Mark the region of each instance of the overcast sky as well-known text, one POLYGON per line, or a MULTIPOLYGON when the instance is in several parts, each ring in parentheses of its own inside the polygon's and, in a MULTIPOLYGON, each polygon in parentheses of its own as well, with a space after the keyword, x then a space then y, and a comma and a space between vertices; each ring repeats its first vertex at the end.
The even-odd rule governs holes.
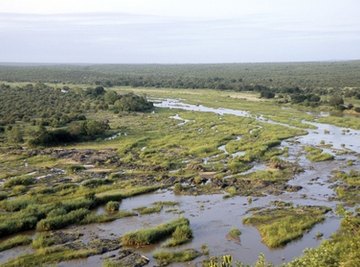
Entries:
POLYGON ((0 0, 0 62, 93 63, 204 63, 304 61, 360 59, 360 0, 354 0, 0 0))

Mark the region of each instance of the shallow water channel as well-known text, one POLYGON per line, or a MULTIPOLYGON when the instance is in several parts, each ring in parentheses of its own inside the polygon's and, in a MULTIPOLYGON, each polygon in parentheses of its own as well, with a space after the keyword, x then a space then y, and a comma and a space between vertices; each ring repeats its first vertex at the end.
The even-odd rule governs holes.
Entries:
MULTIPOLYGON (((299 192, 285 192, 279 196, 269 195, 264 197, 254 198, 250 205, 246 197, 235 197, 223 200, 223 194, 194 196, 177 196, 168 190, 160 191, 123 200, 121 204, 121 210, 130 210, 142 206, 146 206, 158 201, 175 201, 179 202, 178 210, 182 211, 182 215, 190 220, 194 236, 193 241, 176 249, 191 248, 200 249, 201 245, 206 244, 210 251, 210 255, 217 255, 230 254, 236 259, 248 264, 254 263, 260 253, 264 253, 267 259, 275 264, 289 261, 295 257, 300 256, 305 248, 318 246, 322 240, 327 238, 338 229, 341 220, 332 212, 327 213, 325 221, 316 225, 301 238, 291 242, 284 247, 276 249, 270 249, 261 242, 260 234, 253 226, 242 225, 242 220, 250 208, 259 207, 269 207, 271 201, 279 200, 301 205, 320 205, 335 208, 338 203, 328 199, 335 195, 328 181, 333 169, 347 170, 346 160, 354 160, 354 164, 351 168, 359 168, 360 138, 360 131, 342 128, 327 124, 311 123, 316 126, 318 130, 308 130, 308 135, 293 138, 283 141, 281 146, 289 148, 289 156, 286 160, 298 162, 305 170, 294 177, 288 184, 303 186, 299 192), (325 151, 335 155, 335 160, 322 162, 311 162, 307 160, 303 149, 304 145, 319 145, 321 140, 333 145, 325 151), (241 229, 240 244, 231 240, 227 240, 226 235, 232 227, 241 229), (336 155, 337 150, 344 149, 342 144, 348 149, 347 153, 336 155), (324 233, 322 239, 315 238, 318 232, 324 233)), ((174 207, 164 207, 160 213, 124 218, 108 223, 71 227, 84 233, 84 239, 94 236, 113 239, 120 236, 129 231, 157 225, 180 216, 173 211, 174 207)), ((219 109, 186 104, 179 101, 169 99, 154 103, 156 107, 195 111, 200 112, 212 112, 221 115, 230 115, 251 117, 265 123, 274 123, 261 117, 252 116, 249 112, 229 109, 219 109)), ((86 259, 60 263, 60 266, 100 266, 103 259, 118 252, 114 251, 100 256, 93 256, 86 259)), ((142 254, 150 258, 150 267, 156 265, 151 255, 160 245, 137 250, 142 254)), ((199 267, 203 258, 198 258, 193 263, 199 267)), ((174 119, 185 121, 174 112, 174 119)), ((258 170, 255 165, 249 172, 258 170)), ((184 266, 184 264, 174 264, 170 266, 184 266)), ((101 207, 97 212, 104 212, 101 207)), ((267 167, 263 164, 260 169, 267 167)), ((225 148, 220 148, 226 153, 225 148)))

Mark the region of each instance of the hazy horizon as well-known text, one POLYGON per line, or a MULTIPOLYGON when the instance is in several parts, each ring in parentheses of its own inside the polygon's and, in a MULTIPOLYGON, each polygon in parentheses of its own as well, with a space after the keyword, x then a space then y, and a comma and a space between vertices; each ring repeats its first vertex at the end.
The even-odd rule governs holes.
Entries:
POLYGON ((224 0, 173 1, 157 0, 150 1, 142 0, 83 0, 75 1, 65 0, 61 1, 41 0, 1 0, 0 8, 0 62, 5 63, 87 64, 187 64, 254 63, 344 61, 360 59, 360 17, 357 13, 360 8, 360 2, 354 0, 330 1, 321 0, 315 1, 305 0, 300 2, 296 1, 276 0, 270 2, 265 0, 246 1, 224 0))

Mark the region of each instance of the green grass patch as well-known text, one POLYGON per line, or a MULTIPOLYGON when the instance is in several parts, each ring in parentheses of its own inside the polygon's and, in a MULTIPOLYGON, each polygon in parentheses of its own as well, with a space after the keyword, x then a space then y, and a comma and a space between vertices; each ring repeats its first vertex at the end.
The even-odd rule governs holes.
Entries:
POLYGON ((305 150, 308 154, 306 156, 310 161, 317 162, 331 160, 335 159, 334 158, 334 156, 328 153, 324 153, 322 149, 317 148, 309 146, 307 146, 306 145, 305 150))
POLYGON ((342 220, 340 229, 328 240, 324 240, 319 247, 305 250, 303 255, 293 260, 289 263, 284 265, 286 267, 320 267, 318 266, 335 267, 341 266, 348 267, 352 267, 359 266, 360 258, 360 219, 359 214, 347 214, 343 220, 342 220))
POLYGON ((239 229, 234 227, 235 228, 230 229, 230 230, 227 235, 227 237, 229 240, 233 240, 237 242, 240 242, 240 238, 241 232, 239 229))
POLYGON ((138 212, 141 215, 151 214, 154 213, 158 213, 162 210, 163 206, 161 205, 153 205, 155 206, 145 207, 146 206, 135 208, 134 210, 138 212))
POLYGON ((108 212, 112 213, 119 210, 120 204, 118 201, 109 201, 105 206, 105 210, 108 212))
POLYGON ((269 248, 274 248, 282 246, 293 240, 302 236, 305 231, 312 228, 315 224, 325 220, 325 213, 330 210, 324 207, 312 206, 299 206, 297 207, 285 207, 261 210, 256 212, 251 216, 243 219, 243 223, 255 226, 259 231, 263 241, 269 248))
POLYGON ((51 247, 49 248, 41 249, 36 252, 32 254, 27 254, 20 256, 5 263, 0 266, 5 267, 15 267, 24 266, 35 267, 53 264, 63 261, 67 261, 75 259, 86 258, 97 253, 96 249, 81 249, 79 250, 67 249, 60 247, 51 247))
POLYGON ((79 222, 87 215, 91 212, 90 211, 86 209, 83 208, 81 209, 74 210, 66 214, 64 214, 52 217, 46 218, 38 222, 36 226, 36 229, 40 231, 46 231, 60 229, 72 224, 79 222))
POLYGON ((132 212, 124 211, 118 211, 113 213, 107 214, 99 214, 91 213, 84 217, 84 218, 78 223, 83 224, 102 223, 114 221, 118 219, 124 218, 126 217, 137 216, 137 214, 132 212))
POLYGON ((165 250, 156 251, 153 255, 157 262, 160 266, 165 266, 171 263, 179 263, 191 261, 200 256, 202 254, 201 253, 193 249, 184 249, 186 250, 176 251, 163 251, 165 250))
POLYGON ((32 240, 31 237, 23 235, 19 235, 1 242, 0 245, 0 252, 6 250, 10 249, 14 247, 20 246, 27 245, 31 244, 32 240))
POLYGON ((172 237, 162 246, 164 247, 172 247, 176 246, 189 242, 192 238, 193 236, 192 231, 189 225, 183 225, 176 227, 175 231, 172 233, 172 237))
POLYGON ((144 246, 148 245, 153 244, 172 235, 178 226, 189 225, 189 220, 185 218, 181 218, 150 228, 138 230, 133 232, 127 233, 121 238, 123 245, 128 246, 144 246))

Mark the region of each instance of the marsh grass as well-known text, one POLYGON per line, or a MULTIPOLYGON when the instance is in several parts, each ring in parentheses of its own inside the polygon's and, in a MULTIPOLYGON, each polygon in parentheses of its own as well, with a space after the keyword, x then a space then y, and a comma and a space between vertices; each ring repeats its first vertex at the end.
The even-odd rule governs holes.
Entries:
POLYGON ((132 210, 138 211, 137 212, 141 215, 151 214, 154 213, 158 213, 162 210, 163 206, 158 204, 159 205, 156 205, 148 207, 142 206, 144 207, 139 207, 132 210))
POLYGON ((200 256, 202 254, 201 253, 193 249, 184 249, 186 250, 176 251, 166 251, 162 250, 156 251, 153 255, 153 256, 156 260, 160 266, 165 266, 171 263, 178 263, 191 261, 200 256))
POLYGON ((337 195, 338 199, 339 199, 345 202, 346 204, 351 205, 355 205, 359 203, 360 201, 360 171, 358 171, 353 169, 348 172, 336 172, 333 177, 332 180, 341 182, 335 187, 335 191, 337 195))
POLYGON ((46 231, 60 229, 72 224, 79 222, 87 215, 91 212, 90 211, 86 209, 82 208, 80 209, 74 210, 66 214, 56 216, 43 219, 37 223, 36 228, 39 231, 46 231))
POLYGON ((132 232, 126 233, 121 239, 122 244, 126 246, 134 246, 139 247, 148 245, 153 244, 172 235, 178 226, 189 225, 189 220, 185 218, 180 218, 175 220, 150 228, 143 229, 132 232))
POLYGON ((10 249, 14 247, 20 246, 27 245, 31 244, 32 240, 31 237, 23 235, 19 235, 12 238, 5 240, 0 243, 0 252, 6 250, 10 249))
POLYGON ((118 212, 113 212, 109 214, 99 214, 91 213, 84 217, 79 223, 79 224, 83 224, 102 223, 114 221, 118 219, 124 218, 126 217, 137 216, 137 214, 132 212, 126 211, 116 211, 118 212))
POLYGON ((360 218, 358 213, 356 214, 346 214, 341 223, 340 229, 327 240, 324 240, 319 247, 304 250, 303 255, 286 264, 285 267, 297 267, 304 266, 308 267, 329 266, 329 267, 342 266, 352 267, 359 266, 360 252, 359 246, 360 242, 360 218))
POLYGON ((189 242, 192 238, 193 236, 192 231, 189 225, 182 225, 177 227, 176 227, 175 231, 172 233, 172 237, 167 241, 163 245, 163 247, 172 247, 176 246, 189 242))
POLYGON ((324 153, 322 149, 317 148, 309 146, 306 146, 305 149, 306 153, 307 152, 309 153, 305 156, 311 161, 318 162, 322 161, 333 160, 334 158, 334 156, 328 153, 324 153))
POLYGON ((227 237, 228 239, 236 241, 236 242, 240 242, 240 238, 241 232, 238 228, 232 227, 234 228, 231 228, 227 235, 227 237))
POLYGON ((112 213, 119 210, 120 204, 118 201, 108 201, 110 202, 106 203, 105 208, 106 211, 110 213, 112 213))
POLYGON ((251 216, 243 219, 243 223, 255 226, 259 231, 263 241, 268 247, 273 248, 282 246, 293 240, 302 236, 304 232, 312 228, 315 224, 325 220, 325 213, 330 209, 323 207, 311 206, 300 207, 286 207, 262 210, 256 212, 251 216))
POLYGON ((98 204, 107 203, 105 202, 112 201, 119 201, 125 198, 131 197, 155 191, 161 188, 161 186, 155 185, 153 186, 133 187, 122 189, 120 189, 110 190, 96 195, 96 200, 98 204))
POLYGON ((32 254, 27 254, 20 256, 5 263, 0 266, 5 267, 10 267, 27 266, 31 267, 46 266, 50 264, 54 264, 63 261, 67 261, 75 259, 86 258, 97 253, 96 249, 82 249, 78 250, 68 249, 60 247, 53 247, 41 249, 32 254))

